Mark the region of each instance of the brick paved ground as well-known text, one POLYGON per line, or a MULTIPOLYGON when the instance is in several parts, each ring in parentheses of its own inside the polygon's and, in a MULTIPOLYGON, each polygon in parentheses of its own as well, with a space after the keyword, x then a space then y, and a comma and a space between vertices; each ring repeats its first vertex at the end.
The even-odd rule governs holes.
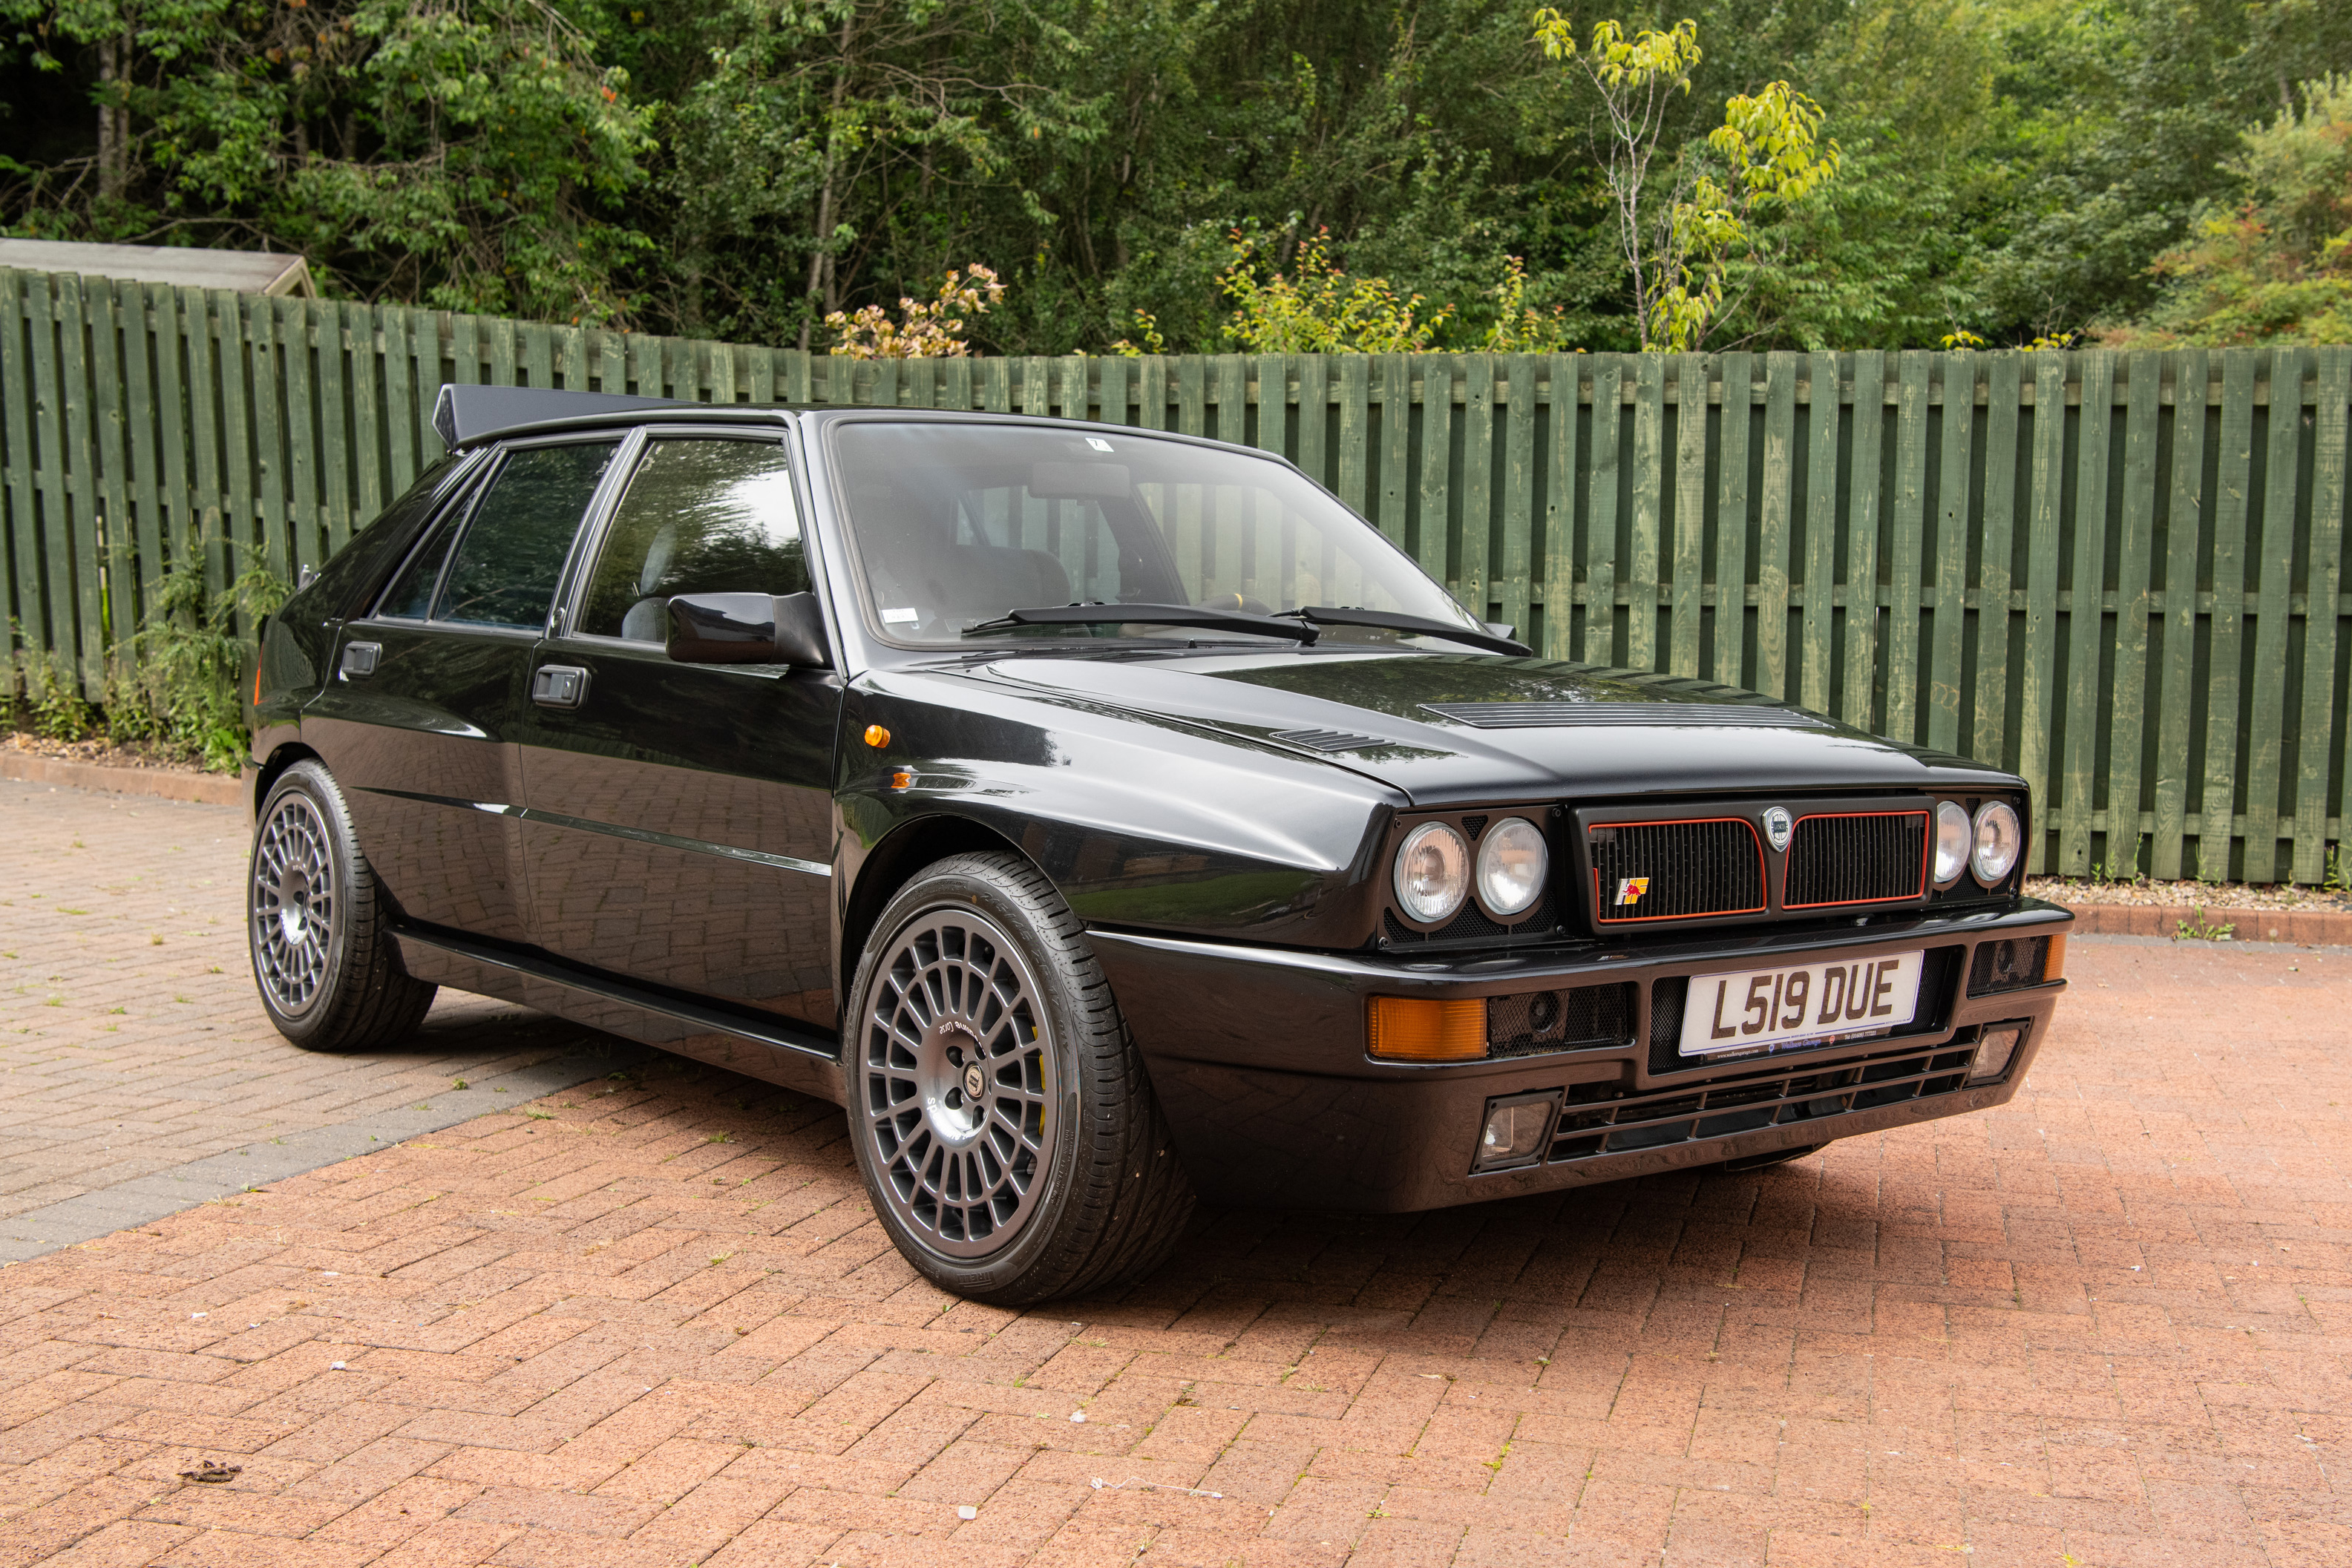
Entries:
MULTIPOLYGON (((339 1153, 366 1146, 369 1126, 449 1091, 454 1078, 495 1079, 602 1037, 483 998, 446 992, 417 1036, 395 1050, 342 1057, 290 1051, 268 1023, 255 998, 240 919, 248 825, 238 810, 0 781, 0 1259, 30 1249, 10 1246, 17 1218, 217 1155, 333 1127, 350 1133, 339 1153)), ((68 1239, 126 1222, 128 1214, 102 1226, 81 1226, 68 1239)))
POLYGON ((898 1261, 865 1212, 835 1112, 745 1080, 668 1061, 0 1271, 0 1565, 780 1564, 2339 1564, 2352 1561, 2352 1401, 2345 1108, 2352 1095, 2352 956, 2081 942, 2058 1037, 2011 1108, 1843 1144, 1799 1165, 1742 1177, 1676 1177, 1409 1219, 1214 1213, 1169 1267, 1134 1291, 1018 1316, 944 1299, 898 1261), (219 1487, 177 1479, 207 1458, 242 1467, 219 1487))

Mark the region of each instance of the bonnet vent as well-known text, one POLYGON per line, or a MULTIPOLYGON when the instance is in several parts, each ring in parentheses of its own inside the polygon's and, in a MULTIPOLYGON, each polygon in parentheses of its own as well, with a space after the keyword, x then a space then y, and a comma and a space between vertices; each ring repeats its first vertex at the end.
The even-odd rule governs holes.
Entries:
POLYGON ((1325 752, 1349 751, 1386 744, 1377 737, 1355 733, 1330 729, 1305 729, 1270 733, 1268 739, 1325 752))
POLYGON ((1744 727, 1823 727, 1827 721, 1800 711, 1769 706, 1719 704, 1614 702, 1474 702, 1420 705, 1423 710, 1475 727, 1491 729, 1610 726, 1744 727))

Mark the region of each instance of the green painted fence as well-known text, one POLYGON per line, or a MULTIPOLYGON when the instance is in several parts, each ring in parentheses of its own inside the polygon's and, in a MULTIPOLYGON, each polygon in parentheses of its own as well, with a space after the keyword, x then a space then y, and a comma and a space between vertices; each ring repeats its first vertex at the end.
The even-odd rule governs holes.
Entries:
POLYGON ((19 648, 63 659, 93 697, 165 570, 196 559, 216 585, 256 562, 284 575, 332 551, 439 453, 425 417, 442 382, 563 386, 722 402, 818 401, 1049 413, 1206 434, 1286 454, 1492 619, 1512 622, 1545 655, 1669 670, 1755 688, 1916 743, 2000 761, 2031 779, 2043 806, 2038 862, 2063 873, 2137 865, 2157 875, 2320 881, 2343 834, 2352 758, 2352 595, 2346 592, 2346 478, 2352 349, 1960 354, 1237 356, 851 361, 782 350, 326 301, 280 299, 0 270, 0 570, 19 648))

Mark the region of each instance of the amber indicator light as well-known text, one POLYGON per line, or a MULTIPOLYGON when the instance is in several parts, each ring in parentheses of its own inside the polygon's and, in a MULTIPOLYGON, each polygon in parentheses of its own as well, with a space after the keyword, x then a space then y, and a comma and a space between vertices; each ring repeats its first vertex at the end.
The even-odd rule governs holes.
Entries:
POLYGON ((2044 983, 2063 977, 2067 939, 2065 935, 2053 936, 2049 940, 2042 978, 2044 983))
POLYGON ((909 770, 901 769, 894 772, 891 777, 891 788, 895 790, 902 790, 911 788, 915 780, 915 774, 909 770))
POLYGON ((1466 1061, 1482 1058, 1486 1054, 1486 1004, 1483 999, 1444 1000, 1375 996, 1368 1003, 1368 1032, 1370 1055, 1391 1060, 1421 1061, 1466 1061))
POLYGON ((891 739, 891 732, 877 724, 868 726, 864 732, 864 740, 870 747, 880 748, 887 747, 891 739))

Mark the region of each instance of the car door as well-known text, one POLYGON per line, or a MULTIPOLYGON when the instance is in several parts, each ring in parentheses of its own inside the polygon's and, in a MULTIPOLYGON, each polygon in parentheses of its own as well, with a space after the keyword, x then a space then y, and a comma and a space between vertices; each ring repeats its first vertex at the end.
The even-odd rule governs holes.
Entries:
POLYGON ((538 650, 534 703, 520 751, 528 808, 521 838, 539 944, 556 956, 614 974, 833 1029, 835 1021, 830 974, 833 758, 844 689, 835 671, 769 665, 693 665, 669 661, 663 645, 669 596, 698 591, 799 592, 811 583, 788 450, 778 440, 656 430, 635 454, 571 598, 566 629, 538 650))
POLYGON ((518 445, 499 454, 482 481, 450 506, 415 548, 367 616, 347 623, 328 689, 305 716, 305 727, 344 790, 362 851, 404 918, 514 944, 530 941, 530 908, 520 883, 516 813, 523 799, 512 731, 526 699, 532 661, 572 546, 619 442, 610 437, 518 445))

